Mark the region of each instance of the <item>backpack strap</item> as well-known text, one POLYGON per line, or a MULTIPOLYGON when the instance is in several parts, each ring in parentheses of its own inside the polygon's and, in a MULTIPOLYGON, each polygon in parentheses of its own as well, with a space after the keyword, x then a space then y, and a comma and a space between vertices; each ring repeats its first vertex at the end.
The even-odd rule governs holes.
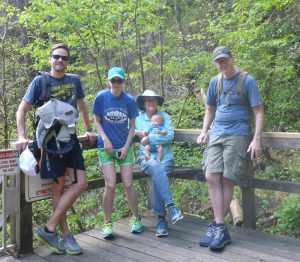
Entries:
POLYGON ((38 100, 35 104, 34 107, 36 108, 41 106, 46 102, 50 100, 51 96, 50 76, 50 75, 48 72, 44 71, 39 71, 37 75, 41 75, 42 77, 42 85, 40 94, 38 100))
POLYGON ((218 79, 217 95, 217 102, 220 98, 222 93, 222 87, 223 89, 222 85, 223 79, 223 74, 221 73, 219 73, 217 77, 218 79))
POLYGON ((248 72, 241 72, 238 77, 237 89, 237 93, 238 93, 246 106, 248 106, 249 103, 248 102, 245 96, 244 97, 243 88, 243 83, 248 74, 248 72))
MULTIPOLYGON (((248 74, 248 72, 240 72, 238 76, 237 89, 236 95, 238 93, 246 107, 249 107, 249 103, 246 98, 243 92, 243 85, 244 81, 248 74)), ((217 91, 217 100, 218 102, 220 98, 222 93, 223 85, 222 87, 223 81, 223 74, 221 73, 220 72, 217 76, 218 80, 217 91)), ((236 92, 229 92, 229 94, 233 94, 236 92)))

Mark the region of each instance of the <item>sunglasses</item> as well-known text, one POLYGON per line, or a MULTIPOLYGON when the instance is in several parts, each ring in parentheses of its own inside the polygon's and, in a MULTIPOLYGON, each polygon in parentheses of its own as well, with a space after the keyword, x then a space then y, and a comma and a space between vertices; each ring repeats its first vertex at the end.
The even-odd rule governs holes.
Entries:
POLYGON ((61 57, 62 61, 68 61, 69 59, 69 57, 67 56, 55 55, 51 55, 52 58, 56 60, 59 60, 61 57))
POLYGON ((109 81, 113 84, 116 83, 120 84, 123 83, 124 80, 122 79, 112 79, 109 81))

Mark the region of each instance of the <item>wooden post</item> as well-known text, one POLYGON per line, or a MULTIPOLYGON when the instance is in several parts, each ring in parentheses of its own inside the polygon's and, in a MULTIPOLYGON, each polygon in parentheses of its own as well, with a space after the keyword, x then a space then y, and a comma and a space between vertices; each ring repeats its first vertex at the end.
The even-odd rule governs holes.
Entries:
MULTIPOLYGON (((241 188, 242 192, 242 196, 243 214, 243 226, 247 228, 256 229, 256 213, 255 200, 255 196, 254 187, 242 186, 241 188)), ((254 171, 252 161, 250 161, 246 170, 246 176, 251 177, 249 178, 254 178, 254 171)))
POLYGON ((33 248, 32 229, 32 203, 30 202, 26 202, 25 197, 25 175, 21 172, 20 176, 21 180, 20 187, 21 185, 20 204, 20 243, 19 252, 22 253, 27 253, 32 252, 33 248))

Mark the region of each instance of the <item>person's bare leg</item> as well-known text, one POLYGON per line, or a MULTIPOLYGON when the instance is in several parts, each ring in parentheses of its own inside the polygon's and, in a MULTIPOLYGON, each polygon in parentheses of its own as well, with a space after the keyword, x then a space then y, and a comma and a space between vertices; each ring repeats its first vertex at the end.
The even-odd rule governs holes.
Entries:
POLYGON ((48 222, 46 226, 51 231, 55 231, 56 226, 61 222, 65 215, 67 211, 75 201, 79 195, 83 193, 87 188, 88 185, 86 180, 84 171, 82 170, 77 170, 77 176, 78 182, 74 184, 71 185, 68 190, 61 195, 59 199, 56 200, 56 207, 54 212, 52 216, 48 222))
POLYGON ((159 145, 157 148, 158 156, 157 157, 157 161, 160 162, 163 156, 163 149, 162 145, 159 145))
MULTIPOLYGON (((64 192, 65 180, 65 176, 57 178, 58 182, 53 181, 52 188, 52 206, 54 211, 55 211, 60 198, 64 192)), ((65 212, 59 224, 62 231, 63 235, 67 234, 69 231, 69 230, 66 217, 66 212, 65 212)))
POLYGON ((224 217, 228 214, 231 202, 233 197, 234 187, 233 181, 224 177, 223 176, 222 183, 223 199, 224 217))
POLYGON ((222 189, 221 184, 222 175, 218 173, 206 173, 206 177, 208 188, 209 195, 213 210, 214 214, 215 222, 218 223, 224 223, 224 202, 222 189))
POLYGON ((131 208, 133 216, 139 217, 138 208, 137 197, 134 189, 133 182, 133 165, 129 164, 127 165, 122 165, 120 166, 121 170, 122 181, 126 192, 127 199, 131 208))
POLYGON ((102 169, 105 181, 105 189, 103 198, 104 218, 104 223, 112 222, 111 221, 111 216, 113 208, 115 192, 116 182, 116 173, 114 164, 106 164, 102 166, 102 169))
POLYGON ((149 144, 145 146, 144 149, 145 156, 145 160, 149 160, 150 158, 150 151, 151 147, 149 144))

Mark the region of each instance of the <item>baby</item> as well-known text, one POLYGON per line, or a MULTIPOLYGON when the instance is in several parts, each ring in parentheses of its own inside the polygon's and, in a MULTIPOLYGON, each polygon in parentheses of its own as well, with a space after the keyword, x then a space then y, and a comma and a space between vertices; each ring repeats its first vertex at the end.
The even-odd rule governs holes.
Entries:
POLYGON ((152 152, 156 152, 158 153, 157 157, 157 161, 160 162, 163 156, 163 146, 161 145, 150 144, 144 141, 147 140, 148 142, 148 138, 147 136, 152 133, 155 134, 163 135, 167 135, 167 130, 165 130, 163 126, 164 120, 162 116, 158 114, 156 114, 151 117, 151 122, 152 124, 148 131, 144 131, 144 137, 141 142, 144 146, 145 159, 148 160, 150 159, 150 153, 152 152))

